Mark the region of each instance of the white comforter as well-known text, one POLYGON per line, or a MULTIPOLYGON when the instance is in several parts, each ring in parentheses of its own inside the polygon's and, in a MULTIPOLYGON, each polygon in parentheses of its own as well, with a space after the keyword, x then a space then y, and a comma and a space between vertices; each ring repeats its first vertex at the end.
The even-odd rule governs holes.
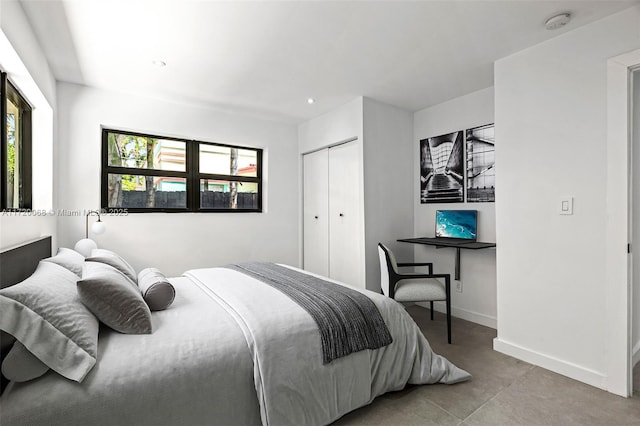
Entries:
POLYGON ((53 372, 31 382, 10 385, 0 399, 2 425, 21 424, 165 424, 182 425, 213 424, 317 425, 330 423, 351 410, 367 404, 384 392, 401 389, 408 383, 453 383, 470 378, 469 374, 432 352, 426 340, 402 306, 384 296, 362 290, 372 299, 382 314, 393 338, 393 343, 377 350, 364 350, 322 365, 320 340, 316 325, 308 313, 276 289, 235 271, 222 268, 189 270, 184 277, 172 280, 177 290, 176 300, 169 310, 153 313, 154 333, 150 335, 125 335, 108 330, 101 332, 99 343, 99 361, 82 384, 67 380, 53 372))

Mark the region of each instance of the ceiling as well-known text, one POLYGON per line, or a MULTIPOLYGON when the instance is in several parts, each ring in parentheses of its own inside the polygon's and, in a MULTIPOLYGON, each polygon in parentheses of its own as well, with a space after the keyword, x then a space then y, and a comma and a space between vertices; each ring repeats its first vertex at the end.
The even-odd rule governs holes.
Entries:
POLYGON ((21 0, 23 7, 43 48, 56 80, 235 111, 296 123, 319 115, 362 95, 414 111, 493 85, 493 64, 496 60, 636 4, 639 0, 615 1, 473 1, 293 1, 121 0, 21 0), (556 13, 570 10, 573 20, 561 30, 547 31, 543 23, 556 13), (153 66, 154 59, 166 62, 166 67, 153 66), (314 104, 306 103, 309 97, 316 99, 314 104))

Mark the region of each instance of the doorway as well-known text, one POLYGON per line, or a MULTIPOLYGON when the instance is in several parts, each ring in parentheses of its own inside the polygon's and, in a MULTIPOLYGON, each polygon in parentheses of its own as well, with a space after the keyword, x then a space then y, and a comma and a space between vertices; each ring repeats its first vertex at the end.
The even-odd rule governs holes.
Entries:
MULTIPOLYGON (((640 185, 634 185, 634 174, 640 184, 640 160, 635 168, 638 173, 633 173, 634 163, 634 142, 638 142, 638 137, 632 138, 633 127, 638 120, 633 112, 633 81, 634 71, 640 67, 640 48, 607 60, 607 153, 605 269, 606 286, 604 290, 605 320, 607 330, 605 342, 605 377, 604 388, 610 392, 626 397, 633 395, 633 362, 639 355, 633 348, 640 348, 640 344, 634 341, 634 336, 639 334, 640 328, 633 325, 640 319, 633 314, 640 315, 640 311, 634 308, 634 293, 639 294, 640 290, 634 291, 638 286, 634 279, 635 274, 640 282, 640 260, 634 269, 634 257, 640 258, 640 239, 634 239, 634 228, 640 229, 640 220, 634 220, 635 213, 640 217, 640 208, 634 208, 634 201, 638 201, 640 206, 640 195, 633 197, 634 193, 640 192, 640 185), (639 253, 633 257, 633 249, 639 253)), ((637 149, 640 159, 640 142, 637 149)))
MULTIPOLYGON (((630 110, 631 139, 632 171, 630 196, 631 200, 631 240, 636 252, 640 249, 640 134, 640 67, 634 67, 630 76, 631 95, 630 110)), ((632 257, 631 286, 631 314, 631 367, 632 392, 640 395, 640 253, 632 257)))

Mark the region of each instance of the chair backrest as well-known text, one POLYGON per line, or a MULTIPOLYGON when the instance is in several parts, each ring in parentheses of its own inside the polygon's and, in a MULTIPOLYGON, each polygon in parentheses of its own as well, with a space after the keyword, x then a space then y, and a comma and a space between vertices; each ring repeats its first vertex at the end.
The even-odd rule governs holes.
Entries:
POLYGON ((383 244, 379 242, 378 247, 379 258, 381 274, 381 287, 384 295, 389 296, 390 294, 390 279, 391 271, 397 272, 397 265, 395 257, 391 251, 383 244))

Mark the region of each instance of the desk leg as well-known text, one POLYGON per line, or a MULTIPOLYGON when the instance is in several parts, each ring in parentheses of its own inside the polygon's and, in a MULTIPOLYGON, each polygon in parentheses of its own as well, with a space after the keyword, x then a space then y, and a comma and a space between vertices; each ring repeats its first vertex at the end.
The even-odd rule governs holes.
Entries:
POLYGON ((460 248, 456 248, 455 267, 455 280, 458 281, 460 280, 460 248))

